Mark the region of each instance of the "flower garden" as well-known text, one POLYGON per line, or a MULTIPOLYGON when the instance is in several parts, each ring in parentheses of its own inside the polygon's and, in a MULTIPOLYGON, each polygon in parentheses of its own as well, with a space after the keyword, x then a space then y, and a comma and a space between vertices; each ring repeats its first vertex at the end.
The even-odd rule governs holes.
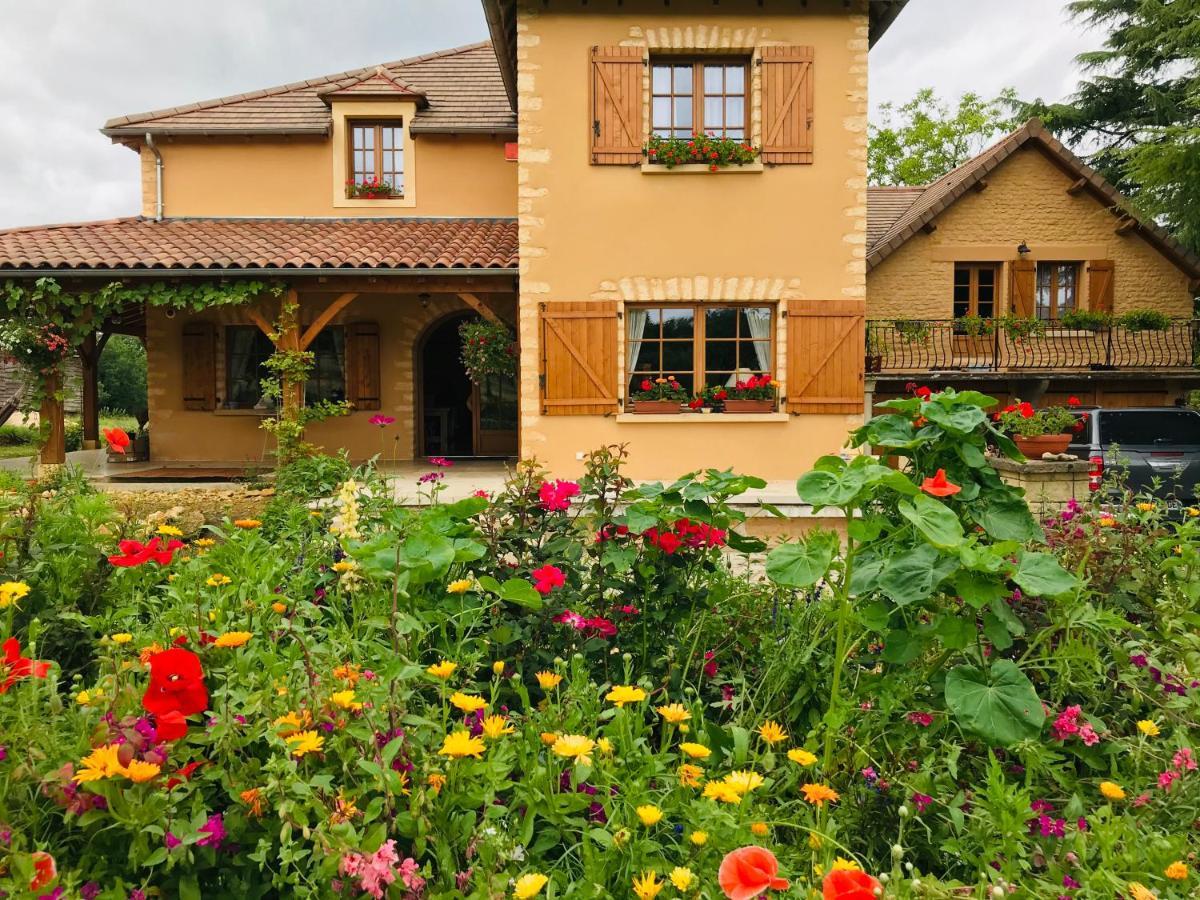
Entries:
POLYGON ((578 482, 552 479, 533 462, 518 465, 503 492, 445 502, 436 465, 422 487, 428 506, 398 506, 371 466, 354 470, 341 458, 305 457, 279 470, 276 494, 262 515, 186 532, 169 515, 130 519, 71 471, 0 494, 0 610, 5 638, 0 703, 0 888, 7 896, 108 898, 295 897, 664 897, 1183 898, 1196 896, 1200 821, 1197 721, 1200 710, 1200 509, 1173 516, 1151 498, 1129 496, 1103 507, 1073 504, 1042 523, 988 465, 986 453, 1017 454, 983 395, 919 391, 850 436, 850 446, 872 452, 825 458, 796 482, 802 502, 837 510, 849 525, 769 546, 742 533, 736 497, 762 481, 718 470, 636 487, 622 475, 623 448, 593 451, 578 482))

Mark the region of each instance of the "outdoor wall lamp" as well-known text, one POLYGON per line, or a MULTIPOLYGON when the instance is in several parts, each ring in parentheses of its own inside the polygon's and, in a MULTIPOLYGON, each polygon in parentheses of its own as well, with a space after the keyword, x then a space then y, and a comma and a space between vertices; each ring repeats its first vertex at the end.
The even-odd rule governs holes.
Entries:
POLYGON ((1026 241, 1023 240, 1017 247, 1017 251, 1020 257, 1024 258, 1030 254, 1031 250, 1026 241))
POLYGON ((423 292, 418 294, 418 298, 420 302, 423 309, 428 309, 431 297, 430 293, 423 292))

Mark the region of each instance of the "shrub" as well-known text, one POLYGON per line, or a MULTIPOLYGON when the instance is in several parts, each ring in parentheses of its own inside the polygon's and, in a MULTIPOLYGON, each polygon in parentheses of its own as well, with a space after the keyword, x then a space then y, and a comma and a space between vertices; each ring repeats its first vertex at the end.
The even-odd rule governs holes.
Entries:
POLYGON ((136 417, 148 408, 146 350, 141 341, 134 337, 123 335, 113 335, 108 341, 100 357, 98 367, 98 388, 100 407, 136 417))
POLYGON ((1112 314, 1088 310, 1072 310, 1062 314, 1059 318, 1059 325, 1064 328, 1076 330, 1097 331, 1103 330, 1111 326, 1113 319, 1112 314))

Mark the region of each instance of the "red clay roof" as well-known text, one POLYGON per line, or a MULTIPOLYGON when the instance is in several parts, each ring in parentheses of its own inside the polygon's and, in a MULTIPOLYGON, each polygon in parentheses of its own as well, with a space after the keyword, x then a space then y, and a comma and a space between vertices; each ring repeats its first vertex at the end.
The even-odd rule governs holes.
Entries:
POLYGON ((102 133, 114 137, 137 137, 148 131, 157 134, 327 134, 331 127, 331 112, 322 95, 354 87, 383 67, 392 80, 426 97, 427 106, 419 110, 412 122, 413 132, 464 131, 513 132, 516 128, 516 118, 509 105, 496 57, 490 41, 260 90, 144 113, 118 117, 107 121, 102 133))
POLYGON ((81 270, 117 269, 356 268, 405 269, 473 268, 481 269, 516 268, 518 255, 517 226, 514 219, 428 219, 407 218, 301 219, 167 219, 160 222, 139 217, 97 222, 0 230, 0 274, 12 269, 81 270))
POLYGON ((873 246, 903 214, 907 211, 926 189, 926 186, 868 186, 867 240, 869 248, 873 246))
POLYGON ((1003 163, 1014 153, 1027 146, 1037 147, 1060 169, 1082 182, 1083 187, 1100 202, 1111 208, 1114 214, 1132 222, 1135 226, 1130 234, 1137 233, 1193 279, 1200 279, 1200 258, 1178 242, 1171 234, 1152 220, 1135 212, 1129 202, 1106 180, 1052 135, 1036 117, 979 154, 927 186, 909 189, 919 193, 897 214, 897 207, 904 201, 898 197, 887 198, 881 207, 881 188, 868 189, 868 269, 875 267, 1003 163), (871 207, 873 203, 879 208, 873 213, 871 207))

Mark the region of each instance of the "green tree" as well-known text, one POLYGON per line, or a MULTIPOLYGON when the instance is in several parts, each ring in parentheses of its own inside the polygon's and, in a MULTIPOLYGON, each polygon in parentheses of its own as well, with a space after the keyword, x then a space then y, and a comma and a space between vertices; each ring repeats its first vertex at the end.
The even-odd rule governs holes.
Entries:
POLYGON ((1089 163, 1132 199, 1139 209, 1173 231, 1180 240, 1194 250, 1200 250, 1200 0, 1075 0, 1067 5, 1074 17, 1106 35, 1101 49, 1079 55, 1088 76, 1067 103, 1046 104, 1040 100, 1027 108, 1044 118, 1048 127, 1087 156, 1089 163))
POLYGON ((871 183, 889 185, 923 185, 935 180, 965 162, 994 140, 1017 127, 1021 121, 1014 113, 1019 105, 1013 88, 1005 88, 998 97, 988 100, 973 92, 963 93, 955 107, 940 99, 932 88, 923 88, 911 100, 899 106, 889 103, 880 105, 878 121, 870 126, 868 160, 871 183))
POLYGON ((133 415, 147 408, 147 364, 145 348, 138 339, 124 335, 113 335, 108 341, 100 358, 98 368, 98 383, 99 401, 101 408, 124 412, 133 415))

